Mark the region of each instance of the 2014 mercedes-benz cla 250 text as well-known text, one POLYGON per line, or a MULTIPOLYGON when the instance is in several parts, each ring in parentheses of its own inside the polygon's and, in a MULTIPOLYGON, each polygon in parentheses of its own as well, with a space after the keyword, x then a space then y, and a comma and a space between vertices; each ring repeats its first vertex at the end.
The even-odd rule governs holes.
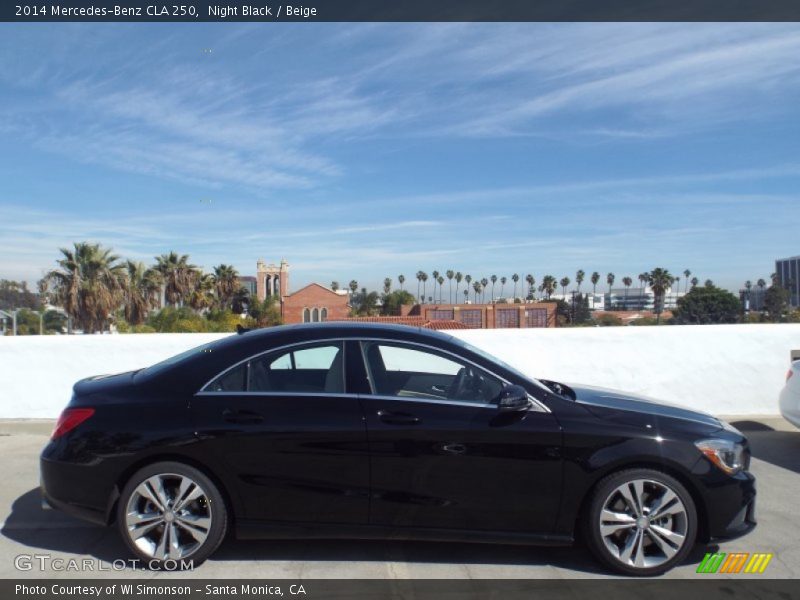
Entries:
POLYGON ((329 323, 274 328, 233 335, 136 372, 80 380, 41 457, 42 492, 47 503, 71 514, 102 524, 115 523, 130 550, 154 569, 171 559, 201 562, 215 551, 229 527, 241 538, 315 537, 398 538, 536 544, 570 544, 580 527, 593 553, 608 567, 627 574, 652 576, 682 562, 696 542, 741 535, 754 528, 755 485, 748 468, 750 454, 746 439, 732 427, 708 415, 605 390, 531 379, 482 351, 450 336, 404 326, 329 323))

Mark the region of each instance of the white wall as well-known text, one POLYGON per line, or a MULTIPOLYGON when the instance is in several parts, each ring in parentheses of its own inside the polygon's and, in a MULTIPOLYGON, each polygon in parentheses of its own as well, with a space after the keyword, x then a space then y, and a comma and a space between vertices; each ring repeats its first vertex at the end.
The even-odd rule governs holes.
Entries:
MULTIPOLYGON (((800 349, 800 325, 732 325, 720 326, 611 327, 607 328, 494 330, 457 330, 456 335, 494 354, 526 373, 569 383, 583 383, 643 394, 722 415, 778 414, 777 399, 788 369, 790 349, 800 349)), ((192 347, 223 337, 219 334, 139 334, 129 335, 0 337, 0 418, 55 418, 69 399, 72 385, 77 379, 96 374, 120 372, 146 366, 192 347)))

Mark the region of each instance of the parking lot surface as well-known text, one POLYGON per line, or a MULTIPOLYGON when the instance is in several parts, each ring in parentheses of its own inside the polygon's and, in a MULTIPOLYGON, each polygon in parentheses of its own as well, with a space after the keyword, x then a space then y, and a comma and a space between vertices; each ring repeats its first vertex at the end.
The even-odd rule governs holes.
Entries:
MULTIPOLYGON (((114 561, 131 558, 114 528, 96 527, 54 511, 41 511, 38 489, 38 455, 52 429, 53 421, 0 421, 0 509, 3 521, 0 532, 0 578, 71 578, 82 577, 304 579, 339 578, 515 578, 562 579, 608 577, 583 547, 560 548, 419 542, 315 540, 243 541, 227 539, 213 557, 193 572, 157 573, 128 568, 122 571, 112 568, 114 561), (88 559, 104 571, 40 570, 36 558, 30 570, 18 570, 18 556, 45 555, 53 559, 88 559)), ((687 562, 663 576, 673 578, 743 577, 743 575, 697 575, 695 569, 707 551, 774 553, 764 576, 774 578, 800 578, 800 519, 798 510, 800 494, 800 432, 780 418, 734 418, 728 419, 748 435, 753 451, 752 471, 757 478, 758 492, 757 514, 759 525, 749 536, 717 545, 697 547, 687 562)))

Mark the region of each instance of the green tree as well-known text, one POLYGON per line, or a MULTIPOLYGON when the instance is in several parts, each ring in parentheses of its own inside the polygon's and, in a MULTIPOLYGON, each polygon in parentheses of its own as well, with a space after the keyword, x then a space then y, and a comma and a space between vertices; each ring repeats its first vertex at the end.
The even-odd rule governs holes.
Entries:
POLYGON ((217 302, 217 298, 215 294, 215 282, 213 274, 205 274, 195 270, 193 280, 193 286, 190 292, 185 297, 185 304, 194 310, 199 312, 213 308, 217 302))
POLYGON ((185 302, 186 296, 193 292, 196 286, 198 277, 197 269, 194 265, 190 264, 188 255, 179 255, 173 251, 156 257, 156 263, 155 268, 161 275, 164 286, 164 294, 166 303, 171 306, 176 306, 185 302))
POLYGON ((656 322, 660 324, 660 316, 663 311, 665 294, 667 289, 671 287, 675 280, 668 270, 663 268, 656 268, 646 275, 648 281, 654 294, 654 311, 656 314, 656 322))
POLYGON ((456 272, 454 277, 456 281, 455 299, 457 303, 458 301, 458 295, 460 284, 463 279, 463 276, 461 272, 456 272))
POLYGON ((449 303, 452 304, 453 302, 453 297, 452 282, 455 275, 455 272, 452 270, 447 270, 446 272, 446 276, 448 280, 449 286, 449 303))
POLYGON ((621 279, 625 288, 625 301, 624 306, 625 310, 629 309, 627 301, 628 297, 629 289, 633 282, 632 277, 626 276, 621 279))
POLYGON ((473 302, 478 303, 478 295, 481 291, 481 284, 478 280, 473 283, 473 289, 475 293, 475 298, 473 302))
POLYGON ((125 274, 125 266, 119 262, 119 257, 112 254, 112 250, 103 248, 98 244, 81 242, 74 244, 72 249, 60 248, 62 258, 56 261, 60 268, 48 272, 43 279, 43 286, 52 297, 53 302, 64 309, 77 326, 89 333, 105 330, 110 316, 121 303, 125 274))
POLYGON ((734 323, 738 321, 740 310, 740 304, 738 298, 726 290, 711 286, 693 288, 677 301, 677 308, 673 310, 674 324, 707 324, 734 323))
POLYGON ((434 290, 433 293, 434 302, 435 302, 436 294, 436 286, 438 282, 438 279, 440 275, 438 271, 435 270, 431 272, 434 290))
POLYGON ((126 265, 126 272, 123 281, 123 311, 126 322, 132 325, 139 325, 144 323, 151 310, 158 306, 161 286, 161 275, 153 269, 147 269, 143 263, 127 260, 126 265))
POLYGON ((437 280, 437 281, 439 285, 439 303, 442 303, 443 285, 445 278, 441 275, 440 275, 437 280))
POLYGON ((11 310, 21 308, 28 308, 34 310, 40 310, 41 306, 40 300, 34 293, 29 290, 25 281, 20 282, 4 279, 0 279, 0 309, 5 310, 11 310))
POLYGON ((232 265, 221 264, 213 268, 213 276, 212 280, 219 307, 223 309, 229 309, 234 295, 240 286, 238 272, 232 265))
POLYGON ((596 288, 598 283, 600 279, 600 274, 596 271, 592 273, 590 280, 593 286, 593 295, 596 295, 596 288))
POLYGON ((399 274, 401 275, 398 275, 398 282, 400 286, 400 289, 403 290, 403 286, 406 279, 404 275, 403 274, 399 274))
POLYGON ((268 295, 263 301, 254 300, 248 308, 248 315, 254 320, 256 327, 260 328, 280 325, 284 322, 281 315, 280 308, 276 296, 272 295, 268 295))
POLYGON ((527 300, 535 300, 535 286, 536 280, 532 274, 526 274, 525 280, 528 285, 528 293, 526 297, 527 300))
POLYGON ((496 283, 498 279, 497 275, 493 274, 492 276, 491 274, 490 280, 492 284, 491 295, 491 302, 494 303, 494 292, 496 283))
MULTIPOLYGON (((691 281, 689 279, 692 273, 690 269, 685 269, 683 273, 684 274, 685 282, 685 294, 688 290, 688 285, 691 281)), ((694 280, 692 281, 693 285, 695 285, 694 280)))
POLYGON ((580 295, 580 287, 583 282, 585 278, 585 272, 582 270, 578 270, 576 273, 576 281, 577 291, 580 295))
POLYGON ((516 273, 514 273, 511 278, 514 284, 514 291, 513 296, 515 300, 517 296, 517 284, 520 278, 520 276, 516 273))
POLYGON ((485 302, 485 292, 488 286, 489 282, 490 281, 486 278, 482 278, 481 281, 481 287, 482 291, 481 302, 485 302))
POLYGON ((563 277, 560 281, 559 283, 562 288, 564 298, 566 298, 567 291, 566 289, 569 285, 571 281, 569 277, 563 277))
POLYGON ((384 294, 388 294, 391 290, 392 282, 391 278, 388 277, 384 279, 383 284, 383 288, 384 294))
POLYGON ((340 286, 339 282, 334 280, 334 281, 331 282, 330 286, 331 290, 335 292, 339 290, 340 286))
POLYGON ((764 294, 764 308, 767 318, 773 322, 780 322, 784 320, 784 316, 789 311, 790 292, 779 285, 778 281, 775 278, 772 285, 768 288, 764 294))
POLYGON ((545 275, 542 282, 541 287, 541 291, 545 294, 547 299, 550 300, 551 297, 556 288, 556 278, 551 275, 545 275))
POLYGON ((615 281, 615 274, 611 272, 607 274, 606 281, 608 285, 610 295, 612 288, 615 281))
POLYGON ((416 303, 416 301, 413 295, 407 291, 403 290, 395 290, 383 296, 383 303, 381 309, 381 314, 387 316, 401 316, 401 307, 404 305, 412 305, 416 303))

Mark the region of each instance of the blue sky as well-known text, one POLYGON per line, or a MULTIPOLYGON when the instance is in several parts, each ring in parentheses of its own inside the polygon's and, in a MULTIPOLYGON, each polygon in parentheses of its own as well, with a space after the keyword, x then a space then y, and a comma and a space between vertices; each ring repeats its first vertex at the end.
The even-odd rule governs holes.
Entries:
POLYGON ((58 247, 86 239, 109 245, 125 257, 151 262, 154 255, 176 249, 207 269, 222 262, 234 264, 242 274, 253 274, 257 258, 290 260, 294 290, 305 282, 357 281, 376 288, 385 276, 453 268, 477 278, 527 273, 573 277, 577 269, 632 276, 660 265, 732 288, 772 273, 776 257, 800 254, 800 26, 788 24, 220 24, 0 25, 0 277, 35 281, 56 261, 58 247))

